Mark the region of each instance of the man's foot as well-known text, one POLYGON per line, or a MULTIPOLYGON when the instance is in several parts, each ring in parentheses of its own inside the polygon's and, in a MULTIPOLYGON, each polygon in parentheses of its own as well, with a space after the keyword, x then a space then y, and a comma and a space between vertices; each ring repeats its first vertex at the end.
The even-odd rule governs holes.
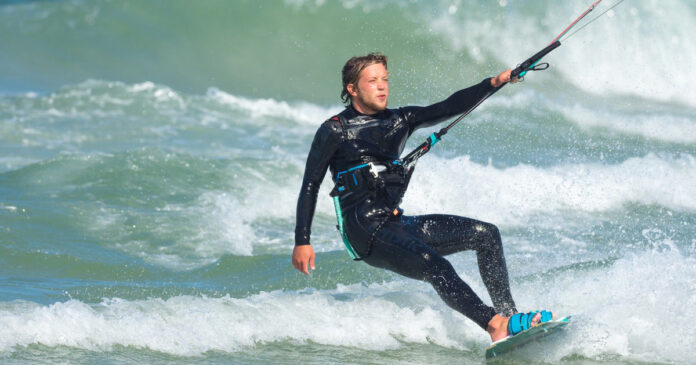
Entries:
MULTIPOLYGON (((510 334, 508 327, 509 323, 510 317, 505 317, 501 315, 497 314, 489 321, 487 327, 487 331, 491 337, 492 342, 496 342, 509 336, 510 334)), ((536 313, 532 319, 531 324, 533 326, 537 325, 541 320, 542 315, 541 312, 536 313)))
POLYGON ((505 317, 497 313, 489 322, 487 326, 487 331, 491 337, 492 342, 495 342, 509 336, 508 325, 509 317, 505 317))

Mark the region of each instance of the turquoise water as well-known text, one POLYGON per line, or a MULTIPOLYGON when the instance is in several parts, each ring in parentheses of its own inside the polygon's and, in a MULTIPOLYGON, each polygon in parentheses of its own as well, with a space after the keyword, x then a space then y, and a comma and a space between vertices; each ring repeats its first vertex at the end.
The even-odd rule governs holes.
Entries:
MULTIPOLYGON (((312 231, 318 269, 307 278, 290 266, 296 202, 308 148, 318 124, 340 110, 340 68, 348 57, 379 49, 390 57, 391 106, 431 103, 519 62, 546 44, 589 3, 500 1, 475 4, 459 1, 123 1, 0 1, 0 329, 0 360, 4 363, 200 363, 480 363, 490 340, 474 323, 447 308, 429 286, 349 260, 336 231, 327 178, 323 184, 312 231)), ((568 40, 546 59, 553 65, 547 72, 530 73, 523 83, 506 87, 459 124, 419 165, 403 205, 408 215, 445 211, 497 223, 503 236, 514 296, 520 309, 548 308, 575 317, 568 330, 512 360, 522 362, 691 363, 696 330, 681 320, 696 317, 696 94, 691 84, 696 47, 689 36, 696 27, 696 9, 691 3, 630 0, 568 40)), ((459 274, 489 303, 472 252, 450 257, 459 274)), ((421 131, 408 146, 419 144, 432 131, 421 131)))

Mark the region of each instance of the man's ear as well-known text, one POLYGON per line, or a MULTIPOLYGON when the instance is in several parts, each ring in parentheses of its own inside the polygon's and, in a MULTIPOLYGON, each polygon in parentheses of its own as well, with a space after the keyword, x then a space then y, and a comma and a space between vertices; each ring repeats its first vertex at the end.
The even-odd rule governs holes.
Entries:
POLYGON ((346 85, 346 89, 351 96, 356 97, 357 95, 357 91, 354 84, 352 83, 350 83, 346 85))

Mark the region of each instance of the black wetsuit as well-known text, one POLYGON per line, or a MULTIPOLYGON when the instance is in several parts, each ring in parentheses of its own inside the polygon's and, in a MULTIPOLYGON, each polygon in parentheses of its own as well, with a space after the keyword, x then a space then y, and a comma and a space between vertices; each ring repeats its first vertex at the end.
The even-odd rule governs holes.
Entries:
POLYGON ((511 315, 516 310, 510 291, 507 271, 499 231, 494 225, 463 217, 441 214, 417 216, 406 216, 392 212, 400 201, 407 183, 398 172, 399 166, 394 164, 402 152, 407 139, 416 129, 432 126, 465 111, 478 102, 494 89, 488 78, 480 83, 457 92, 444 101, 425 107, 412 106, 395 109, 387 109, 374 115, 365 115, 358 112, 351 105, 338 115, 324 122, 317 131, 309 153, 297 207, 296 245, 309 244, 310 229, 320 185, 329 167, 335 183, 337 174, 369 162, 385 166, 390 170, 380 173, 389 177, 387 183, 370 181, 368 168, 357 169, 351 177, 340 180, 338 184, 353 185, 357 187, 341 196, 346 236, 355 250, 365 262, 373 266, 387 269, 408 277, 429 282, 448 305, 471 319, 484 329, 495 314, 511 315), (465 250, 476 250, 480 273, 492 299, 494 307, 487 306, 457 274, 451 264, 443 256, 465 250))

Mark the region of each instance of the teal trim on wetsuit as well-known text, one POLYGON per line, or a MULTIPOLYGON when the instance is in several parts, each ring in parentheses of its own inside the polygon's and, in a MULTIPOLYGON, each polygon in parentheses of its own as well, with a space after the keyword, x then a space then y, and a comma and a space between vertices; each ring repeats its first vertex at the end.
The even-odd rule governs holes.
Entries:
MULTIPOLYGON (((410 278, 429 282, 446 303, 484 328, 496 313, 510 314, 516 309, 511 295, 500 235, 494 225, 467 218, 447 215, 432 215, 413 217, 393 216, 391 210, 399 204, 406 182, 397 179, 378 186, 360 178, 366 169, 355 169, 350 175, 357 188, 338 190, 344 216, 343 227, 347 237, 358 255, 368 264, 390 270, 410 278), (491 297, 495 308, 486 305, 459 276, 444 256, 465 250, 475 250, 477 254, 480 272, 491 297)), ((476 85, 459 91, 443 101, 426 107, 411 106, 397 109, 387 109, 374 115, 359 114, 352 106, 322 124, 315 135, 307 160, 302 186, 298 200, 295 245, 309 244, 310 229, 320 185, 329 167, 335 182, 337 172, 345 171, 371 161, 391 167, 403 151, 407 139, 419 128, 431 127, 466 110, 479 101, 491 90, 490 78, 476 85)))

